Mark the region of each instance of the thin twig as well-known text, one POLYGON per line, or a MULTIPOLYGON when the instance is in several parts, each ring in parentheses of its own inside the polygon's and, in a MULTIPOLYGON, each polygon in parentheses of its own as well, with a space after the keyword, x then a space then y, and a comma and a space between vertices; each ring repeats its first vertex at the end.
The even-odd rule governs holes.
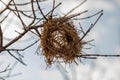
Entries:
POLYGON ((88 0, 85 0, 79 4, 71 10, 66 14, 63 16, 65 17, 75 10, 75 9, 79 7, 87 1, 88 0))
MULTIPOLYGON (((20 11, 21 14, 28 18, 33 19, 35 18, 31 16, 31 13, 30 15, 26 14, 22 11, 20 11)), ((38 18, 36 16, 37 21, 38 20, 42 18, 38 18)))
POLYGON ((8 7, 12 1, 13 0, 10 0, 8 4, 7 5, 1 0, 0 0, 6 7, 1 11, 0 12, 1 15, 7 8, 8 10, 8 7))
POLYGON ((79 24, 81 31, 83 34, 84 36, 85 33, 82 26, 80 22, 79 23, 79 24))
POLYGON ((18 15, 17 15, 21 22, 23 26, 24 30, 26 30, 26 26, 21 17, 19 13, 16 5, 14 1, 14 0, 13 1, 13 3, 15 8, 18 15))
POLYGON ((89 11, 87 10, 85 10, 81 12, 73 15, 68 16, 68 19, 70 19, 80 15, 85 13, 89 11))
POLYGON ((82 20, 90 18, 95 16, 103 12, 103 10, 100 10, 100 11, 92 15, 86 17, 80 18, 75 18, 72 20, 82 20))
POLYGON ((82 56, 79 58, 91 59, 97 59, 97 57, 92 57, 82 56))
MULTIPOLYGON (((21 10, 11 9, 13 8, 9 9, 12 11, 17 11, 21 13, 23 15, 28 18, 30 18, 34 19, 34 17, 30 16, 33 14, 27 15, 29 14, 25 14, 25 12, 32 12, 32 10, 21 10)), ((35 12, 39 10, 37 9, 35 10, 33 11, 35 12)), ((40 18, 35 18, 38 19, 42 19, 40 18)))
POLYGON ((72 15, 71 15, 67 17, 62 17, 61 21, 59 22, 64 23, 67 21, 71 20, 71 18, 73 18, 77 16, 81 15, 87 12, 88 12, 88 10, 84 10, 86 11, 83 11, 79 13, 72 15))
POLYGON ((16 51, 16 53, 21 61, 22 59, 23 58, 25 57, 23 55, 18 52, 20 51, 16 51))
POLYGON ((22 49, 7 49, 5 50, 14 51, 23 51, 29 48, 35 44, 39 41, 39 39, 37 40, 33 43, 22 49))
MULTIPOLYGON (((25 13, 29 12, 32 12, 32 10, 18 10, 19 13, 20 12, 27 12, 25 13)), ((13 11, 17 11, 16 9, 12 9, 13 11)), ((33 11, 35 11, 35 12, 39 10, 37 9, 33 11)))
POLYGON ((93 24, 91 24, 89 28, 86 32, 80 39, 80 41, 84 39, 84 37, 88 34, 98 21, 103 14, 102 12, 99 17, 97 19, 93 24))
MULTIPOLYGON (((55 9, 63 3, 58 3, 60 4, 58 4, 53 8, 55 9)), ((41 18, 40 20, 35 23, 35 25, 39 23, 40 21, 44 19, 45 18, 41 18)), ((51 13, 53 9, 52 10, 48 12, 45 16, 47 16, 51 13)))
POLYGON ((10 69, 6 77, 10 77, 10 75, 13 69, 14 69, 18 62, 16 61, 12 67, 10 69))
MULTIPOLYGON (((15 5, 20 6, 25 6, 31 4, 31 1, 27 2, 19 4, 19 3, 15 5)), ((47 0, 40 1, 40 0, 37 2, 42 2, 47 0)), ((12 6, 14 6, 14 4, 9 4, 12 6)), ((33 1, 33 3, 36 3, 36 1, 33 1)))
POLYGON ((51 13, 50 17, 51 16, 52 17, 54 11, 55 5, 55 0, 53 0, 53 7, 51 13))
POLYGON ((5 49, 14 43, 25 35, 29 30, 28 28, 27 30, 22 33, 14 39, 4 46, 5 49))
POLYGON ((118 55, 110 55, 98 54, 83 54, 81 55, 74 55, 77 57, 120 57, 119 53, 118 55))
POLYGON ((9 69, 10 64, 2 71, 0 71, 0 73, 3 73, 11 69, 9 69))
POLYGON ((38 0, 36 0, 38 8, 41 14, 46 21, 48 21, 48 20, 44 14, 38 2, 38 0))
POLYGON ((4 20, 5 22, 6 17, 7 18, 11 11, 9 11, 7 15, 0 21, 0 25, 4 20))
MULTIPOLYGON (((2 48, 3 46, 3 33, 1 28, 1 24, 0 27, 0 48, 2 48)), ((0 50, 1 50, 2 49, 0 49, 0 50)))
POLYGON ((21 63, 26 66, 26 64, 15 56, 8 50, 6 51, 14 58, 21 63))
POLYGON ((35 13, 34 8, 33 0, 31 0, 31 4, 33 16, 34 17, 32 21, 28 26, 28 27, 32 25, 33 24, 34 24, 36 17, 35 13))
POLYGON ((6 49, 14 43, 16 43, 16 41, 18 41, 20 39, 28 32, 32 29, 35 29, 43 26, 44 25, 40 25, 36 26, 31 26, 27 28, 24 32, 19 35, 7 44, 4 46, 3 45, 4 49, 6 49))
POLYGON ((40 38, 41 38, 41 34, 39 32, 37 28, 35 30, 37 33, 39 37, 40 38))

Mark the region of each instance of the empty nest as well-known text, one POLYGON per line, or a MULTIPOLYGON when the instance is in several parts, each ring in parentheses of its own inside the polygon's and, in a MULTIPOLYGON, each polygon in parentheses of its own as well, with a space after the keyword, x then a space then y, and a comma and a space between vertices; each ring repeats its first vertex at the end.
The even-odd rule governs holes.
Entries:
POLYGON ((62 60, 63 61, 66 63, 72 62, 75 61, 75 57, 76 59, 75 55, 81 54, 82 44, 82 42, 81 42, 76 30, 74 27, 73 23, 71 22, 67 22, 69 21, 65 22, 62 20, 65 18, 56 18, 52 19, 48 19, 48 21, 44 23, 44 29, 41 36, 41 42, 43 53, 44 57, 45 55, 46 61, 50 66, 53 62, 62 60))
MULTIPOLYGON (((46 62, 49 66, 50 65, 57 61, 60 62, 58 61, 63 61, 65 63, 69 63, 74 62, 76 63, 75 59, 82 56, 82 53, 83 45, 87 44, 91 41, 85 42, 87 41, 83 41, 84 38, 94 26, 103 14, 103 10, 100 11, 90 16, 83 18, 80 19, 85 19, 90 18, 99 14, 100 14, 99 16, 93 24, 91 24, 90 28, 84 33, 83 29, 81 27, 81 31, 83 34, 82 38, 81 36, 79 37, 76 29, 75 28, 74 24, 73 26, 72 18, 74 18, 81 15, 82 14, 88 12, 88 10, 86 10, 76 14, 70 15, 69 14, 84 3, 87 1, 85 0, 78 5, 74 8, 72 9, 66 14, 62 17, 58 17, 58 18, 53 17, 53 12, 55 8, 55 0, 53 0, 53 10, 52 8, 51 13, 49 17, 47 19, 47 15, 44 15, 42 11, 40 9, 40 11, 42 15, 46 21, 43 21, 42 28, 43 26, 43 30, 41 34, 41 45, 43 54, 45 57, 46 62)), ((58 3, 58 5, 56 7, 60 5, 58 3)))

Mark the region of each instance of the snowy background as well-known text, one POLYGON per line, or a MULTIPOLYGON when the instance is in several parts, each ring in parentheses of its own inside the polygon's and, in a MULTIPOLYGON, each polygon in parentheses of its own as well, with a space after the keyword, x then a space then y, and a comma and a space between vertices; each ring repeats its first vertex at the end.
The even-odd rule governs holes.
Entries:
MULTIPOLYGON (((24 62, 28 65, 24 67, 21 63, 17 63, 17 64, 10 75, 18 73, 18 76, 14 76, 7 79, 6 80, 54 80, 120 80, 120 58, 100 58, 92 60, 90 59, 82 59, 81 63, 78 64, 80 65, 72 64, 68 65, 60 64, 56 64, 52 65, 52 67, 46 69, 46 64, 42 55, 38 56, 39 55, 35 54, 36 48, 40 45, 38 44, 37 44, 23 52, 24 54, 24 62)), ((95 45, 96 46, 89 50, 85 50, 86 53, 95 54, 93 53, 102 54, 120 54, 120 0, 88 0, 86 3, 74 11, 73 14, 80 11, 85 9, 90 11, 88 15, 92 14, 102 9, 104 10, 104 14, 95 27, 94 27, 86 38, 87 40, 94 39, 96 40, 91 43, 95 45)), ((20 25, 16 18, 12 18, 14 17, 11 13, 11 17, 4 24, 0 24, 5 27, 2 27, 2 28, 4 32, 3 36, 4 35, 6 39, 11 39, 18 35, 14 30, 21 31, 23 30, 19 28, 20 25)), ((73 8, 83 0, 57 0, 56 3, 61 2, 62 2, 62 5, 58 8, 57 8, 55 12, 59 12, 62 14, 61 15, 66 13, 73 8)), ((12 66, 16 60, 5 52, 0 53, 0 70, 4 69, 10 62, 12 66)), ((20 40, 17 47, 25 47, 27 43, 28 44, 36 40, 37 39, 34 35, 30 34, 26 35, 21 41, 20 40), (21 43, 23 39, 24 43, 21 43)), ((48 1, 41 2, 42 7, 45 8, 46 11, 52 8, 52 0, 46 0, 48 1)), ((82 20, 81 23, 84 29, 86 29, 89 27, 90 23, 94 21, 95 20, 90 19, 88 20, 82 20)), ((0 9, 4 8, 3 7, 1 3, 0 5, 0 9)), ((0 74, 0 76, 4 76, 6 74, 0 74)), ((30 7, 26 7, 27 10, 30 7)), ((8 41, 4 41, 5 44, 8 41)), ((16 1, 21 2, 21 0, 16 1)), ((7 4, 7 0, 2 0, 6 1, 7 4)), ((1 15, 0 15, 1 18, 3 16, 1 15)))

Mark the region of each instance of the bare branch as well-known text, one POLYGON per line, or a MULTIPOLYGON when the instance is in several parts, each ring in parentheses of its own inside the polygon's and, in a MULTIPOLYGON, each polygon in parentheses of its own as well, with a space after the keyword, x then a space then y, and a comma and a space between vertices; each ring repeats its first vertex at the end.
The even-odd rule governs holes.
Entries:
POLYGON ((17 41, 25 35, 29 30, 28 28, 27 30, 22 33, 17 37, 4 46, 5 49, 17 41))
POLYGON ((26 66, 26 64, 15 56, 8 50, 6 51, 14 58, 21 63, 26 66))
POLYGON ((6 17, 7 18, 11 11, 9 11, 7 15, 0 21, 0 25, 4 20, 5 22, 6 17))
POLYGON ((65 17, 75 10, 75 9, 79 7, 87 1, 88 0, 85 0, 72 9, 66 14, 63 16, 65 17))
POLYGON ((26 26, 21 17, 19 13, 16 5, 14 1, 15 0, 13 0, 14 6, 18 15, 17 15, 21 22, 25 31, 26 27, 26 26))
POLYGON ((53 9, 52 9, 50 17, 52 18, 53 12, 54 12, 55 4, 55 0, 53 0, 53 9))
POLYGON ((85 33, 80 22, 79 23, 79 24, 81 31, 83 34, 84 36, 85 33))
POLYGON ((81 55, 74 55, 77 57, 120 57, 120 55, 110 55, 98 54, 83 54, 81 55))
POLYGON ((46 21, 48 21, 48 20, 44 14, 38 2, 38 0, 36 0, 38 8, 41 14, 46 21))
POLYGON ((1 0, 0 0, 6 7, 1 11, 0 12, 1 15, 7 8, 8 10, 8 7, 12 1, 13 0, 10 0, 8 4, 6 6, 5 3, 1 0))
POLYGON ((22 49, 7 49, 5 50, 14 51, 23 51, 29 48, 35 44, 39 41, 39 39, 37 40, 33 43, 22 49))
POLYGON ((92 15, 86 17, 80 18, 75 18, 72 20, 83 20, 94 17, 95 16, 103 12, 103 10, 100 11, 92 15))
MULTIPOLYGON (((15 5, 19 6, 25 6, 31 4, 31 0, 30 2, 27 2, 19 4, 19 3, 15 5)), ((37 2, 42 2, 47 0, 40 0, 37 2)), ((14 6, 14 4, 13 4, 12 3, 9 5, 14 6)), ((33 1, 33 3, 36 3, 36 1, 33 1)))
POLYGON ((84 38, 90 31, 95 25, 103 14, 102 12, 99 17, 97 19, 93 24, 91 24, 89 28, 86 32, 80 39, 80 41, 84 39, 84 38))
POLYGON ((9 69, 10 64, 2 71, 0 71, 0 73, 3 73, 11 69, 9 69))
POLYGON ((31 0, 31 4, 33 15, 34 17, 32 21, 28 26, 32 26, 30 25, 34 24, 36 17, 34 9, 33 0, 31 0))
POLYGON ((3 46, 3 33, 1 28, 1 24, 0 27, 0 48, 4 47, 3 46))
MULTIPOLYGON (((42 18, 38 21, 35 23, 35 25, 39 23, 40 21, 44 19, 44 17, 42 18)), ((55 9, 63 3, 60 3, 56 5, 54 9, 55 9)), ((52 10, 48 12, 45 16, 47 16, 51 13, 53 9, 52 10)))

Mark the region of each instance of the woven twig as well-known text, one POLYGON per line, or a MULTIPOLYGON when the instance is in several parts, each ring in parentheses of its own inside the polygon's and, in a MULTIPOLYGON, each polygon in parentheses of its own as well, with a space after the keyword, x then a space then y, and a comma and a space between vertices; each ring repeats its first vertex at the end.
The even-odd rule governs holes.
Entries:
POLYGON ((71 23, 73 22, 69 22, 67 21, 62 23, 61 20, 62 22, 63 18, 56 18, 54 19, 47 19, 49 20, 45 23, 44 24, 44 29, 41 36, 41 43, 43 51, 43 55, 44 55, 47 61, 47 63, 51 65, 53 61, 60 59, 61 59, 66 63, 70 62, 75 61, 75 55, 80 55, 81 53, 82 46, 82 42, 81 42, 76 30, 74 27, 75 26, 71 23))

